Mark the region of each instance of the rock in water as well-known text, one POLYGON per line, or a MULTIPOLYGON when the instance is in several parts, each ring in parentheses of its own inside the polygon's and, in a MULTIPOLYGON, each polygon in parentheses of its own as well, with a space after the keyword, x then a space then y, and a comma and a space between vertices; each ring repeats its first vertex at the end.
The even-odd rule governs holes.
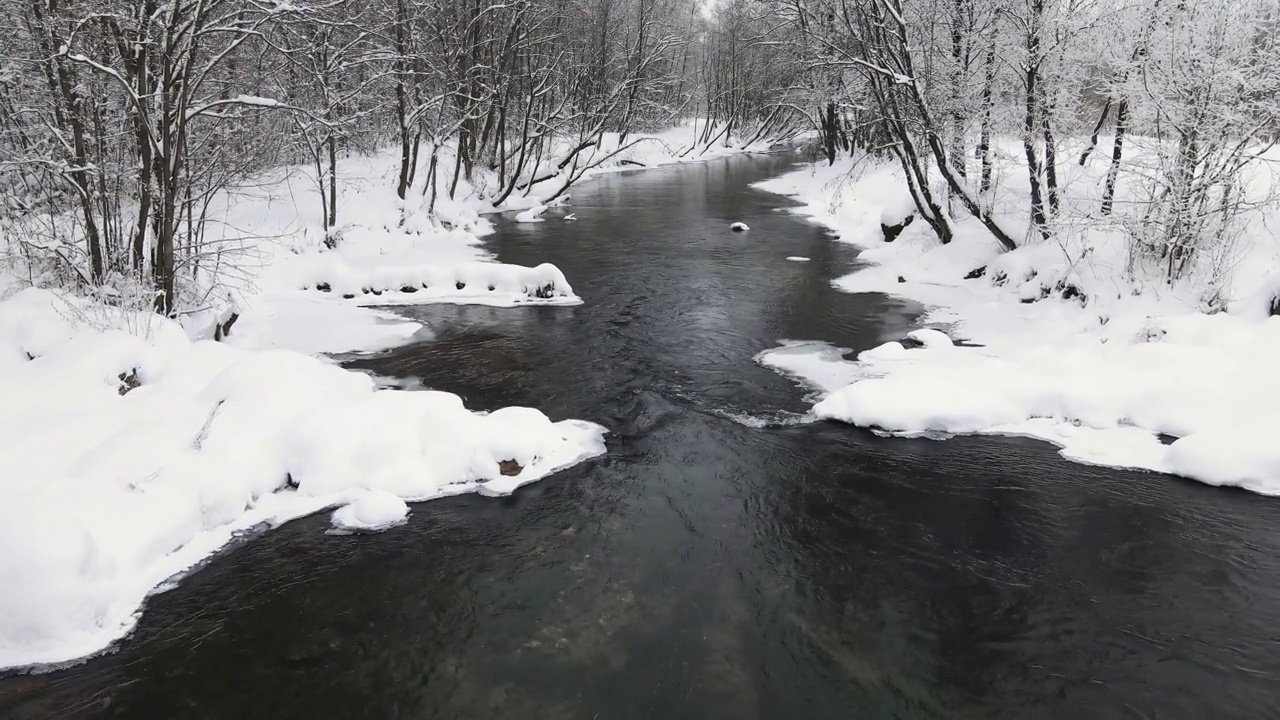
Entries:
POLYGON ((749 230, 749 226, 744 223, 740 222, 735 222, 730 225, 730 229, 735 232, 741 232, 749 230))

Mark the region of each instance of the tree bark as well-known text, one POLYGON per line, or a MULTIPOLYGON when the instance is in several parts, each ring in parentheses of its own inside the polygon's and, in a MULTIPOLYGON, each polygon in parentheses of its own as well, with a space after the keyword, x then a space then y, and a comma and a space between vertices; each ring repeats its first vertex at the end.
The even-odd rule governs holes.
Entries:
POLYGON ((1101 214, 1105 216, 1112 212, 1116 186, 1119 170, 1122 163, 1124 144, 1128 118, 1128 102, 1126 98, 1121 98, 1116 107, 1116 126, 1110 165, 1106 176, 1101 209, 1101 214))
POLYGON ((1100 132, 1110 112, 1113 102, 1113 98, 1108 96, 1098 120, 1094 127, 1090 137, 1090 141, 1088 145, 1082 153, 1079 160, 1079 166, 1084 167, 1089 157, 1096 148, 1098 143, 1100 132))

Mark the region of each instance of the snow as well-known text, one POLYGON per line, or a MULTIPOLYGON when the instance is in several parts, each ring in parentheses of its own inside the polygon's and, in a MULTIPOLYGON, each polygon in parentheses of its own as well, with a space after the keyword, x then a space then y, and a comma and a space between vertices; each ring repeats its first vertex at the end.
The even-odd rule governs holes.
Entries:
POLYGON ((381 531, 404 523, 410 508, 401 498, 389 492, 378 490, 366 493, 357 500, 340 508, 332 514, 332 523, 336 531, 381 531))
MULTIPOLYGON (((266 190, 217 198, 211 212, 219 220, 209 227, 210 240, 226 250, 220 291, 230 302, 214 297, 214 305, 235 305, 241 314, 228 339, 240 347, 292 349, 308 353, 380 350, 401 343, 424 329, 375 306, 435 303, 478 304, 508 307, 522 305, 573 305, 581 302, 564 275, 551 264, 528 267, 497 263, 481 243, 494 227, 484 214, 494 208, 469 184, 460 182, 457 200, 442 194, 431 213, 419 191, 402 202, 392 190, 399 160, 391 153, 339 160, 339 218, 348 220, 328 232, 331 248, 319 226, 320 196, 304 168, 289 168, 260 181, 266 190)), ((194 332, 210 318, 197 316, 183 321, 194 332)))
POLYGON ((235 323, 227 340, 229 344, 246 348, 290 349, 310 354, 376 351, 401 345, 413 338, 426 338, 431 335, 421 324, 406 320, 389 312, 363 308, 356 305, 330 302, 326 298, 290 293, 254 297, 247 301, 249 310, 235 323))
MULTIPOLYGON (((219 308, 234 304, 242 313, 228 339, 240 347, 292 349, 310 353, 380 350, 424 331, 421 327, 369 306, 439 303, 475 304, 506 307, 525 305, 572 305, 582 303, 563 274, 551 264, 526 267, 496 263, 481 239, 494 230, 490 214, 518 209, 517 222, 543 221, 548 210, 572 202, 568 193, 560 192, 567 173, 578 167, 579 183, 604 173, 702 160, 747 151, 766 150, 764 143, 746 147, 720 143, 694 147, 702 124, 691 122, 660 133, 632 136, 624 146, 618 133, 606 133, 599 144, 579 156, 580 163, 555 171, 554 148, 533 175, 553 178, 534 185, 527 196, 514 192, 499 207, 490 202, 499 178, 486 168, 478 168, 472 181, 460 180, 455 198, 442 190, 433 201, 422 189, 424 171, 402 201, 393 191, 399 168, 396 151, 344 158, 338 161, 338 226, 326 232, 319 226, 322 204, 312 167, 289 167, 250 182, 248 190, 216 198, 209 211, 215 220, 207 230, 209 242, 216 248, 222 284, 211 304, 219 308)), ((436 187, 451 186, 452 148, 442 147, 436 187)), ((208 314, 183 319, 193 333, 212 324, 208 314)))
POLYGON ((516 215, 514 219, 518 222, 526 223, 543 222, 544 220, 540 217, 547 209, 546 205, 539 203, 516 215))
POLYGON ((810 258, 802 256, 788 256, 785 260, 796 262, 809 262, 810 258))
POLYGON ((747 231, 750 229, 748 225, 744 223, 740 222, 735 222, 730 225, 730 229, 735 232, 747 231))
POLYGON ((899 226, 915 213, 915 207, 908 194, 894 195, 891 200, 887 202, 881 210, 879 223, 885 226, 899 226))
POLYGON ((783 340, 780 347, 763 351, 755 357, 755 361, 763 366, 811 385, 824 394, 836 391, 850 384, 864 375, 859 366, 844 361, 844 356, 851 350, 835 347, 825 342, 813 341, 793 341, 783 340))
POLYGON ((271 108, 277 107, 281 104, 277 99, 242 94, 234 97, 234 102, 240 104, 271 108))
POLYGON ((1273 366, 1269 353, 1280 351, 1280 319, 1239 346, 1215 334, 1206 345, 1179 332, 1157 343, 1083 342, 1076 346, 1038 346, 1000 349, 956 347, 943 343, 907 350, 893 342, 859 354, 858 361, 870 377, 830 393, 813 408, 817 416, 909 435, 929 432, 1018 434, 1042 438, 1063 446, 1066 455, 1076 460, 1169 472, 1217 484, 1234 484, 1268 494, 1280 494, 1280 456, 1273 443, 1260 441, 1280 426, 1280 409, 1268 400, 1280 397, 1280 382, 1266 369, 1273 366), (1167 447, 1159 441, 1158 433, 1180 438, 1167 447))
POLYGON ((370 267, 353 266, 332 255, 316 255, 314 264, 295 264, 294 283, 309 290, 331 294, 362 304, 384 305, 441 302, 506 306, 529 304, 561 305, 582 303, 558 267, 547 263, 531 268, 516 265, 480 262, 451 264, 381 265, 370 267))
POLYGON ((0 485, 0 607, 0 668, 60 662, 97 652, 130 631, 145 597, 174 575, 191 568, 239 534, 332 507, 341 507, 333 523, 343 529, 384 527, 404 517, 404 503, 473 491, 496 496, 604 452, 603 427, 579 421, 553 422, 534 408, 504 408, 488 413, 473 412, 451 393, 378 390, 370 378, 291 350, 247 350, 222 343, 190 340, 179 326, 147 313, 110 319, 105 330, 82 323, 85 302, 29 288, 0 304, 0 451, 7 466, 0 485), (518 464, 516 476, 503 475, 503 462, 518 464))
MULTIPOLYGON (((844 292, 886 292, 926 304, 925 327, 846 360, 842 351, 820 342, 789 343, 758 355, 758 362, 800 380, 817 391, 813 412, 817 416, 901 435, 1000 434, 1030 436, 1059 445, 1063 457, 1080 462, 1170 473, 1216 485, 1232 485, 1280 496, 1280 379, 1273 369, 1280 354, 1280 319, 1268 313, 1279 286, 1280 243, 1266 231, 1276 219, 1260 210, 1252 234, 1240 246, 1231 278, 1216 291, 1227 300, 1228 312, 1208 312, 1209 280, 1194 277, 1175 286, 1127 268, 1129 264, 1119 232, 1080 211, 1082 230, 1070 229, 1054 242, 1027 242, 1016 251, 1004 253, 975 222, 960 223, 953 243, 940 246, 924 223, 913 223, 893 244, 883 243, 878 224, 901 216, 906 190, 897 169, 885 164, 869 168, 846 162, 803 169, 757 185, 805 203, 798 211, 838 231, 838 240, 861 246, 860 265, 832 284, 844 292)), ((1068 173, 1064 203, 1091 207, 1095 169, 1063 165, 1068 173)), ((1009 171, 1008 201, 1005 206, 1017 206, 1017 174, 1009 171)), ((1011 229, 1022 221, 1013 216, 1002 221, 1011 229)))
POLYGON ((935 329, 924 328, 915 330, 908 333, 906 337, 911 340, 918 342, 926 348, 933 347, 951 347, 954 343, 945 333, 935 329))

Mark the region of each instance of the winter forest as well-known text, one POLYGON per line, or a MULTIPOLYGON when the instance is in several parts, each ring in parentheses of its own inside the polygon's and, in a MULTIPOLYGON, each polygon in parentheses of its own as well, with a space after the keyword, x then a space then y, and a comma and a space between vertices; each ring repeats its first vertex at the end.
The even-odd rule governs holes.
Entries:
POLYGON ((1271 200, 1244 176, 1275 138, 1275 94, 1280 74, 1274 5, 1268 2, 825 2, 606 0, 583 2, 239 2, 234 0, 81 3, 5 0, 2 9, 8 44, 0 77, 0 132, 6 233, 15 236, 9 260, 85 291, 137 292, 144 285, 162 314, 200 305, 224 248, 209 230, 211 201, 282 165, 307 165, 322 192, 318 223, 332 245, 345 214, 337 190, 339 157, 395 146, 400 162, 391 190, 400 198, 456 196, 459 180, 485 176, 484 199, 496 205, 548 182, 560 193, 609 154, 583 155, 613 136, 615 154, 639 133, 667 128, 687 117, 703 118, 696 144, 789 139, 807 130, 829 162, 848 154, 882 155, 900 162, 920 219, 946 244, 958 216, 978 218, 1006 249, 1071 233, 1084 220, 1114 228, 1128 245, 1132 263, 1156 265, 1170 282, 1200 270, 1219 283, 1246 209, 1271 200), (1086 200, 1062 179, 1077 165, 1106 173, 1101 193, 1086 200), (996 174, 1020 175, 1021 197, 996 198, 996 174), (1022 168, 995 161, 1015 139, 1022 168))
MULTIPOLYGON (((857 593, 831 566, 897 579, 858 616, 885 633, 884 606, 928 608, 934 572, 883 558, 920 557, 978 604, 929 621, 994 616, 991 638, 1042 629, 988 609, 1043 602, 1024 615, 1100 623, 1073 631, 1078 653, 1033 658, 1000 639, 1011 667, 1053 668, 1094 652, 1089 636, 1127 644, 1119 628, 1197 627, 1198 619, 1153 614, 1121 620, 1051 604, 1085 591, 1090 607, 1140 607, 1174 596, 1212 618, 1224 601, 1241 621, 1204 644, 1248 656, 1187 661, 1186 678, 1212 667, 1280 666, 1280 655, 1244 642, 1275 629, 1280 572, 1269 571, 1280 484, 1280 380, 1273 369, 1280 340, 1280 1, 1244 0, 0 0, 0 467, 0 549, 0 592, 0 716, 39 717, 42 708, 4 690, 15 673, 100 672, 109 649, 140 662, 153 657, 148 618, 197 571, 216 577, 243 539, 288 532, 300 557, 371 538, 492 537, 466 551, 490 563, 587 573, 543 582, 592 590, 558 595, 559 635, 484 645, 516 676, 554 647, 591 678, 618 658, 589 656, 572 629, 600 607, 601 648, 654 596, 717 611, 688 637, 744 639, 699 650, 742 671, 696 682, 729 687, 740 718, 790 695, 750 654, 788 657, 803 676, 808 652, 842 658, 821 667, 891 666, 894 658, 841 655, 884 639, 821 619, 857 593), (1153 548, 1192 546, 1215 580, 1239 570, 1226 538, 1251 553, 1241 593, 1209 598, 1203 576, 1169 587, 1125 585, 1133 567, 1182 581, 1196 574, 1153 548), (777 626, 758 636, 742 618, 747 607, 777 626), (670 576, 644 590, 642 577, 676 556, 670 576), (462 495, 511 496, 501 504, 444 499, 462 495), (509 558, 534 526, 536 551, 509 558), (755 559, 758 544, 796 557, 755 559), (325 511, 325 528, 290 531, 325 511), (1173 525, 1168 538, 1136 533, 1173 525), (1108 549, 1064 553, 1096 541, 1108 549)), ((976 676, 950 685, 924 670, 901 686, 929 689, 906 705, 977 716, 1027 717, 1009 670, 986 655, 955 663, 976 676)), ((1253 676, 1239 677, 1230 707, 1206 700, 1189 716, 1258 717, 1253 676)), ((380 585, 330 559, 327 597, 339 605, 380 585)), ((901 643, 928 655, 961 629, 931 626, 901 643)), ((510 594, 483 609, 522 607, 525 581, 509 567, 510 594)), ((1172 692, 1134 702, 1153 715, 1166 713, 1172 692)), ((256 610, 226 599, 217 622, 256 610)), ((566 717, 600 712, 576 694, 566 717)), ((446 566, 438 577, 480 578, 479 570, 446 566)), ((476 706, 455 707, 458 717, 505 716, 476 706)), ((873 696, 897 685, 851 679, 873 696)), ((671 660, 671 667, 706 667, 701 655, 671 660)), ((436 544, 413 557, 456 558, 436 544)), ((465 665, 461 655, 406 663, 465 665)), ((1144 669, 1116 671, 1144 689, 1144 669)), ((160 611, 175 628, 197 621, 160 611)), ((1087 713, 1093 696, 1061 711, 1087 713)), ((606 707, 618 688, 601 679, 606 707)))

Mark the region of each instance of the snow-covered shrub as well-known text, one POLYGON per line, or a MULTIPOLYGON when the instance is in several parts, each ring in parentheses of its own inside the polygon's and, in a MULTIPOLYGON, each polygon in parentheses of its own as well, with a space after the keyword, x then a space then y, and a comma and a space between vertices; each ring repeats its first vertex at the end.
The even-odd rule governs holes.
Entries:
POLYGON ((1121 91, 1132 97, 1135 119, 1151 137, 1144 151, 1134 156, 1130 168, 1138 179, 1126 224, 1131 236, 1132 266, 1150 263, 1169 282, 1199 271, 1219 285, 1235 255, 1235 246, 1245 231, 1249 212, 1271 198, 1270 182, 1259 183, 1251 170, 1260 154, 1271 148, 1276 95, 1280 90, 1280 48, 1266 20, 1272 4, 1251 0, 1233 4, 1228 12, 1220 3, 1205 1, 1151 6, 1150 38, 1136 57, 1121 91))

